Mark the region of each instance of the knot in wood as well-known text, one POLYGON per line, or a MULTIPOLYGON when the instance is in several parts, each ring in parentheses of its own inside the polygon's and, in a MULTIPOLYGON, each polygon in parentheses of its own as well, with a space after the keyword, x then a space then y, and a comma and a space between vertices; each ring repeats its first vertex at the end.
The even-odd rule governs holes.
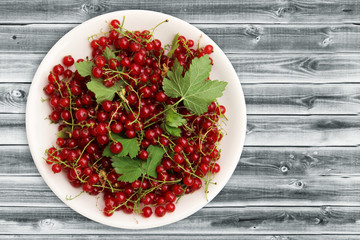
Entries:
POLYGON ((88 14, 94 14, 99 13, 104 11, 104 7, 99 4, 93 3, 86 3, 82 5, 81 8, 82 11, 88 14))
POLYGON ((321 214, 324 216, 329 216, 331 214, 332 208, 329 206, 322 206, 321 209, 321 214))
POLYGON ((282 18, 286 16, 287 15, 294 14, 296 11, 296 7, 294 6, 290 6, 286 7, 279 7, 278 9, 275 13, 277 17, 282 18))
POLYGON ((55 223, 53 219, 42 219, 44 220, 40 220, 39 223, 39 227, 42 229, 53 229, 55 225, 55 223))
POLYGON ((9 102, 14 103, 21 103, 26 101, 27 95, 25 91, 21 90, 13 90, 9 92, 7 97, 6 97, 9 102))
POLYGON ((253 37, 254 38, 256 42, 260 41, 261 37, 260 28, 257 27, 253 25, 249 25, 245 30, 245 35, 251 37, 253 37))
POLYGON ((283 166, 280 168, 282 173, 287 173, 289 169, 288 168, 287 166, 283 166))
POLYGON ((25 91, 21 90, 12 90, 10 93, 10 95, 14 98, 24 98, 26 94, 25 91))
POLYGON ((324 39, 321 44, 322 47, 327 47, 331 45, 332 43, 332 38, 330 37, 328 37, 324 39))

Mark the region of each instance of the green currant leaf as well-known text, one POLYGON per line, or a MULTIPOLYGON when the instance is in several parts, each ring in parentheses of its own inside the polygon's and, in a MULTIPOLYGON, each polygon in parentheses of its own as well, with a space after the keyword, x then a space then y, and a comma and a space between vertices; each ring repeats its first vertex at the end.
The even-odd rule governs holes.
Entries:
POLYGON ((228 82, 213 80, 206 80, 209 76, 211 69, 211 62, 207 54, 202 57, 193 59, 188 71, 185 74, 183 78, 182 75, 183 69, 177 60, 175 62, 171 70, 167 74, 167 78, 164 78, 163 83, 163 87, 165 94, 171 97, 181 97, 185 106, 196 114, 199 115, 207 111, 207 105, 208 105, 217 98, 222 96, 224 90, 228 82))
POLYGON ((181 136, 181 132, 180 128, 176 127, 172 127, 168 125, 164 124, 164 127, 167 132, 171 135, 174 136, 179 137, 181 136))
POLYGON ((170 109, 166 112, 165 123, 167 125, 171 127, 175 127, 176 128, 183 125, 187 123, 186 119, 184 119, 182 115, 178 113, 172 108, 170 106, 170 109))
POLYGON ((169 54, 167 54, 169 58, 171 58, 175 51, 179 46, 178 41, 179 43, 178 37, 179 39, 179 34, 177 33, 174 37, 172 43, 171 48, 168 53, 169 54))
POLYGON ((94 63, 90 61, 84 61, 82 62, 75 62, 75 67, 78 72, 82 77, 91 76, 92 72, 92 69, 94 65, 94 63))
POLYGON ((60 138, 66 139, 69 138, 69 133, 71 133, 71 129, 70 127, 66 127, 64 128, 60 131, 57 133, 57 136, 60 138))
POLYGON ((120 91, 123 87, 123 83, 120 81, 116 82, 114 86, 108 88, 103 84, 103 80, 101 79, 93 78, 92 76, 91 81, 90 80, 87 84, 88 89, 95 93, 96 100, 99 104, 106 100, 108 100, 112 101, 115 96, 116 93, 120 91))
POLYGON ((109 143, 104 149, 102 155, 103 156, 107 157, 111 157, 115 155, 115 154, 111 152, 110 147, 111 143, 109 143))
POLYGON ((165 152, 163 148, 159 146, 155 146, 151 145, 147 148, 147 151, 149 154, 146 164, 146 174, 154 178, 157 178, 157 175, 156 168, 160 163, 165 152))
POLYGON ((106 47, 103 53, 103 56, 108 60, 115 58, 116 58, 116 56, 114 52, 108 47, 106 47))
POLYGON ((137 156, 140 149, 140 146, 137 140, 137 138, 133 138, 129 139, 130 138, 125 138, 117 134, 111 133, 111 137, 116 141, 121 143, 123 147, 123 149, 120 153, 115 156, 120 157, 122 157, 128 155, 132 158, 134 158, 137 156))
POLYGON ((112 165, 114 168, 116 173, 121 174, 121 176, 116 180, 120 181, 127 182, 131 183, 138 179, 141 175, 146 173, 145 169, 143 167, 142 160, 137 159, 133 159, 129 157, 120 157, 114 156, 110 159, 112 160, 112 165))

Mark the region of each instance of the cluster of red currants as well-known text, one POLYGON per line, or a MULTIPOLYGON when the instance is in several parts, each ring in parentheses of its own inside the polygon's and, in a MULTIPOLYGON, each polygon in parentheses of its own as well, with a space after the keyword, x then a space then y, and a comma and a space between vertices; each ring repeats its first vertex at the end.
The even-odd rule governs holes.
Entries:
MULTIPOLYGON (((59 137, 56 142, 57 146, 47 150, 46 162, 52 165, 52 171, 57 174, 63 170, 72 186, 77 187, 92 195, 103 193, 105 215, 110 216, 117 210, 122 210, 126 213, 140 212, 144 217, 150 217, 154 211, 156 216, 161 217, 167 212, 174 212, 176 200, 184 195, 200 189, 208 181, 207 174, 211 175, 220 171, 220 166, 216 161, 221 157, 217 146, 223 135, 219 126, 219 122, 226 110, 224 106, 212 102, 208 107, 208 111, 200 116, 195 115, 176 99, 168 97, 162 88, 162 80, 176 59, 186 70, 194 58, 213 53, 213 48, 210 44, 202 48, 194 49, 194 41, 183 36, 178 37, 178 46, 170 57, 166 55, 162 43, 147 30, 130 32, 122 29, 118 20, 111 20, 109 32, 91 41, 93 67, 91 71, 93 78, 102 79, 104 85, 110 88, 120 81, 125 83, 122 91, 111 100, 105 100, 98 104, 95 94, 86 87, 92 76, 81 76, 78 71, 72 71, 75 60, 70 55, 63 58, 62 63, 54 66, 48 77, 48 83, 44 89, 49 101, 52 111, 49 117, 52 122, 59 123, 59 137), (118 134, 127 139, 136 139, 140 147, 137 158, 146 161, 150 155, 146 149, 151 145, 161 146, 167 153, 156 168, 157 178, 143 176, 132 182, 117 181, 120 175, 115 171, 110 157, 103 156, 104 149, 109 146, 112 154, 120 154, 124 149, 123 144, 111 138, 111 133, 118 134), (168 105, 175 105, 187 123, 180 127, 181 131, 180 136, 172 136, 162 127, 168 105), (103 55, 106 48, 110 49, 117 57, 108 59, 103 55)), ((80 58, 77 62, 85 61, 80 58)))

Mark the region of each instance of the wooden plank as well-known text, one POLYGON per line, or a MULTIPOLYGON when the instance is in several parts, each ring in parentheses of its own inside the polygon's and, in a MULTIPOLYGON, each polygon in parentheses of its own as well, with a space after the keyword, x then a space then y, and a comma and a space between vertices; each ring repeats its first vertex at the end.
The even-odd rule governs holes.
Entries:
MULTIPOLYGON (((289 52, 293 53, 316 52, 360 52, 360 47, 358 43, 360 40, 360 25, 345 25, 341 24, 323 25, 311 24, 303 25, 283 24, 285 25, 253 24, 194 24, 208 35, 227 53, 260 53, 289 52)), ((23 26, 9 25, 0 25, 0 52, 22 52, 43 53, 48 51, 61 36, 77 25, 71 24, 32 24, 23 26)))
POLYGON ((311 84, 303 83, 301 84, 243 84, 243 88, 246 104, 248 114, 257 114, 261 115, 274 114, 286 114, 290 115, 305 114, 358 114, 360 111, 359 99, 360 95, 360 84, 311 84))
POLYGON ((360 142, 358 137, 360 133, 360 116, 280 116, 250 115, 248 117, 247 133, 245 145, 250 146, 342 146, 357 146, 360 142))
POLYGON ((27 144, 27 141, 25 129, 25 114, 0 114, 0 131, 2 135, 0 139, 0 144, 4 144, 8 145, 15 144, 27 144))
MULTIPOLYGON (((264 235, 293 234, 359 234, 358 222, 360 221, 360 207, 345 207, 324 206, 320 207, 256 207, 234 208, 205 208, 185 219, 176 223, 159 228, 140 230, 136 230, 136 234, 187 234, 190 232, 193 234, 223 234, 227 235, 244 234, 260 234, 264 235)), ((59 234, 134 234, 135 230, 118 229, 102 225, 87 219, 68 208, 26 207, 0 207, 1 225, 0 234, 19 234, 19 228, 22 234, 59 234)))
MULTIPOLYGON (((247 115, 248 122, 245 146, 250 146, 356 146, 360 144, 360 140, 358 137, 360 134, 360 116, 349 116, 329 115, 323 116, 319 115, 307 116, 278 116, 256 115, 247 115)), ((24 114, 0 114, 0 131, 4 134, 0 140, 0 144, 27 144, 25 132, 25 118, 24 114)))
MULTIPOLYGON (((239 164, 234 174, 240 176, 262 176, 265 178, 272 176, 287 176, 290 178, 302 178, 308 176, 312 177, 319 176, 358 177, 360 172, 360 164, 358 160, 360 153, 360 147, 265 147, 244 147, 239 164)), ((24 145, 15 145, 11 146, 0 146, 0 156, 4 156, 0 162, 0 176, 14 175, 23 176, 39 176, 38 172, 33 162, 28 146, 24 145)))
POLYGON ((359 4, 356 0, 338 1, 334 0, 305 2, 300 0, 289 1, 243 0, 245 1, 222 0, 214 0, 210 2, 203 0, 195 2, 189 0, 183 1, 176 1, 152 0, 148 1, 140 0, 124 2, 119 3, 115 0, 101 1, 64 1, 52 2, 39 0, 35 1, 23 0, 21 4, 17 4, 10 0, 5 0, 0 3, 0 9, 4 9, 4 13, 0 17, 0 23, 47 23, 51 22, 58 23, 77 23, 82 22, 92 17, 109 12, 130 9, 143 9, 163 12, 180 18, 190 22, 211 22, 215 23, 222 22, 232 23, 241 22, 319 22, 356 22, 360 13, 359 4))
MULTIPOLYGON (((207 207, 226 207, 259 206, 314 206, 331 205, 354 206, 360 206, 360 176, 296 176, 281 176, 247 175, 241 176, 236 173, 227 184, 226 186, 212 202, 208 203, 207 207)), ((66 206, 53 193, 44 182, 41 177, 4 176, 0 176, 1 183, 0 190, 0 206, 17 207, 15 206, 50 207, 58 208, 66 206)))
POLYGON ((294 83, 324 83, 335 82, 339 83, 352 82, 360 82, 360 55, 355 53, 328 53, 318 54, 308 53, 288 54, 284 53, 268 54, 252 53, 250 54, 227 54, 235 69, 238 74, 241 83, 285 83, 289 82, 294 83))
POLYGON ((317 240, 321 239, 334 240, 357 240, 360 238, 356 235, 329 235, 325 234, 315 235, 293 235, 287 234, 283 235, 279 234, 268 235, 262 234, 254 235, 242 234, 226 235, 222 234, 218 234, 206 235, 208 234, 195 235, 181 234, 181 236, 177 235, 169 234, 171 235, 159 233, 155 235, 143 234, 130 233, 132 234, 117 234, 115 235, 111 234, 107 235, 101 234, 93 234, 89 235, 85 234, 79 235, 33 235, 35 234, 27 235, 1 235, 2 240, 15 239, 41 239, 66 240, 70 239, 85 240, 100 240, 117 239, 121 240, 126 239, 137 239, 141 240, 145 239, 152 240, 158 240, 160 237, 164 239, 175 240, 182 239, 205 240, 203 239, 216 240, 220 239, 233 240, 317 240))
MULTIPOLYGON (((246 147, 244 151, 234 174, 225 187, 215 199, 206 206, 210 207, 219 206, 310 206, 335 205, 360 206, 360 165, 358 159, 360 152, 360 147, 346 147, 318 148, 246 147)), ((63 207, 64 205, 51 191, 39 175, 26 146, 14 146, 8 147, 0 146, 0 155, 5 157, 0 164, 0 192, 5 193, 0 195, 0 206, 40 206, 63 207)))
MULTIPOLYGON (((340 83, 359 82, 360 70, 360 53, 332 53, 314 54, 310 53, 306 54, 288 54, 284 53, 270 54, 253 53, 251 54, 231 54, 227 54, 234 67, 242 84, 247 83, 251 84, 256 83, 328 83, 335 82, 340 83)), ((44 53, 35 54, 27 53, 0 53, 0 82, 31 82, 37 68, 45 55, 44 53)))
MULTIPOLYGON (((249 115, 256 114, 266 115, 283 114, 301 115, 308 114, 358 114, 360 111, 360 84, 322 84, 318 85, 310 84, 243 84, 243 89, 247 106, 247 112, 249 115)), ((26 83, 17 84, 9 83, 0 83, 0 113, 25 113, 26 101, 30 85, 26 83)))

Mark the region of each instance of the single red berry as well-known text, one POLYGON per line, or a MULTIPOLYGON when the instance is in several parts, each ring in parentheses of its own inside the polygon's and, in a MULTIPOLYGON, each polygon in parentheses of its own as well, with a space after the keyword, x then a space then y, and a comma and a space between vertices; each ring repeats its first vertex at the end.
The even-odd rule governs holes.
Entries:
POLYGON ((92 73, 95 78, 101 78, 103 75, 103 70, 100 68, 96 66, 95 65, 92 69, 92 73))
POLYGON ((155 215, 158 217, 162 217, 166 214, 166 210, 163 206, 159 206, 155 208, 155 215))
POLYGON ((142 216, 146 218, 150 217, 151 216, 153 212, 151 208, 151 207, 146 206, 146 208, 145 206, 142 210, 142 216))
POLYGON ((153 140, 156 136, 156 132, 154 130, 150 129, 146 130, 145 134, 145 138, 149 140, 153 140))
POLYGON ((194 182, 192 186, 191 187, 192 190, 197 190, 201 188, 202 186, 202 181, 198 178, 194 178, 194 182))
POLYGON ((57 164, 53 164, 52 166, 52 170, 54 173, 58 173, 61 172, 61 168, 62 170, 61 165, 57 164))
POLYGON ((172 189, 173 193, 178 196, 182 194, 184 190, 183 189, 181 185, 174 185, 172 189))
POLYGON ((114 28, 119 28, 120 26, 120 21, 116 19, 113 19, 110 23, 110 25, 114 28))
POLYGON ((107 46, 108 42, 109 44, 109 39, 107 37, 103 36, 98 39, 99 45, 103 47, 107 46))
POLYGON ((146 150, 142 149, 141 149, 138 154, 138 157, 143 160, 146 160, 148 158, 149 154, 146 150))
POLYGON ((117 133, 118 133, 122 132, 123 128, 123 125, 121 123, 117 122, 113 122, 111 125, 111 128, 112 132, 117 133))
POLYGON ((130 50, 133 52, 137 52, 141 49, 141 45, 139 43, 133 42, 130 44, 130 50))
POLYGON ((119 142, 113 142, 115 143, 111 143, 110 147, 110 151, 115 154, 117 154, 121 152, 123 148, 122 144, 119 142))
POLYGON ((213 46, 211 45, 206 45, 204 49, 204 52, 207 54, 211 54, 213 51, 213 46))
POLYGON ((106 62, 106 58, 103 56, 101 55, 99 55, 94 58, 94 63, 95 63, 97 67, 101 68, 105 66, 106 62))
POLYGON ((183 183, 187 186, 192 186, 194 183, 194 179, 189 175, 183 178, 183 183))
POLYGON ((189 48, 194 46, 194 41, 190 39, 189 39, 186 43, 189 48))
POLYGON ((113 213, 113 209, 109 208, 107 208, 105 207, 103 211, 104 215, 108 217, 112 216, 114 212, 113 213))
POLYGON ((131 186, 135 189, 137 189, 141 187, 141 181, 137 179, 136 181, 135 179, 135 181, 131 183, 131 186))
POLYGON ((174 148, 174 152, 177 153, 181 152, 183 149, 184 148, 180 145, 175 145, 174 148))
POLYGON ((137 135, 136 134, 135 130, 131 129, 128 129, 125 133, 126 137, 129 138, 133 138, 137 135))
POLYGON ((226 110, 225 106, 221 105, 220 106, 216 108, 216 114, 219 115, 221 114, 219 113, 224 114, 225 114, 226 110))
POLYGON ((116 59, 110 59, 109 62, 109 68, 113 70, 118 70, 116 69, 120 66, 120 62, 116 59))
POLYGON ((173 203, 167 203, 165 207, 167 212, 174 212, 175 210, 175 204, 173 203))
POLYGON ((166 101, 168 98, 166 94, 162 91, 160 91, 156 93, 156 100, 159 102, 166 102, 166 101))
POLYGON ((210 168, 212 173, 218 173, 220 170, 220 165, 216 163, 214 163, 210 168))
POLYGON ((53 73, 57 75, 62 75, 64 72, 64 67, 60 64, 56 65, 53 67, 53 73))
POLYGON ((99 179, 100 181, 99 175, 95 173, 96 174, 91 174, 88 179, 89 180, 87 180, 90 185, 94 185, 94 184, 98 183, 99 179))
POLYGON ((115 197, 119 204, 121 204, 125 202, 126 200, 126 196, 124 192, 117 192, 115 195, 115 197))
POLYGON ((106 199, 105 202, 105 207, 110 209, 114 209, 112 208, 116 207, 117 203, 116 205, 116 199, 111 197, 110 197, 106 199))
POLYGON ((176 153, 173 158, 174 162, 178 164, 179 164, 183 163, 185 159, 183 155, 178 153, 176 153))
POLYGON ((46 95, 50 95, 49 96, 55 92, 55 86, 53 84, 49 84, 44 88, 44 93, 45 91, 46 95))
POLYGON ((165 200, 168 202, 173 202, 177 199, 176 198, 175 194, 169 191, 166 191, 164 197, 165 195, 165 200))
POLYGON ((86 120, 88 116, 88 112, 87 110, 83 108, 79 108, 75 113, 75 115, 76 119, 80 122, 86 120))
POLYGON ((98 135, 96 138, 97 143, 101 144, 99 145, 104 145, 108 143, 109 141, 109 137, 106 133, 106 135, 98 135))
POLYGON ((74 63, 74 58, 70 55, 68 55, 64 57, 62 61, 65 66, 69 67, 73 65, 74 63))
POLYGON ((60 118, 60 113, 57 111, 53 111, 50 115, 50 120, 53 122, 58 122, 60 118))

